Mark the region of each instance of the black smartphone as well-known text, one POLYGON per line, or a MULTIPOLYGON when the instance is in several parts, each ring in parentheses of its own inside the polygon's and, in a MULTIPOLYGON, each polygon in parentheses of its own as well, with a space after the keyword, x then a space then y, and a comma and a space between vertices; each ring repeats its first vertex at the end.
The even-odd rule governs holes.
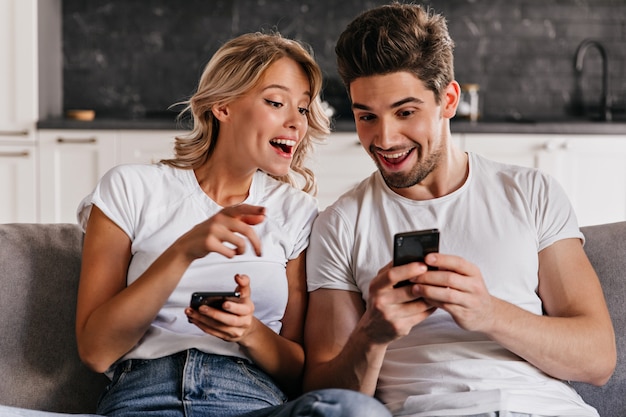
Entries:
MULTIPOLYGON (((412 262, 424 262, 425 256, 429 253, 438 252, 439 248, 439 240, 440 234, 438 229, 430 229, 426 230, 414 231, 395 234, 394 239, 393 266, 403 265, 412 262)), ((397 283, 394 287, 399 287, 412 284, 408 280, 397 283)), ((427 266, 429 270, 435 270, 436 267, 427 266)))
POLYGON ((196 310, 201 306, 206 305, 218 309, 222 309, 222 305, 227 299, 232 298, 239 298, 241 293, 233 291, 231 292, 194 292, 191 296, 190 307, 196 310))

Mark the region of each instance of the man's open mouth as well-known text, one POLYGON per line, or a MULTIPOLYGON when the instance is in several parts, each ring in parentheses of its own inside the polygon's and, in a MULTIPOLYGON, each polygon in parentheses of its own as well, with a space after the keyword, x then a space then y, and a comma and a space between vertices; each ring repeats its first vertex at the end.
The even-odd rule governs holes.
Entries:
POLYGON ((407 150, 400 152, 384 154, 380 152, 377 152, 378 156, 386 163, 392 165, 396 165, 402 163, 410 154, 415 148, 412 148, 407 150))

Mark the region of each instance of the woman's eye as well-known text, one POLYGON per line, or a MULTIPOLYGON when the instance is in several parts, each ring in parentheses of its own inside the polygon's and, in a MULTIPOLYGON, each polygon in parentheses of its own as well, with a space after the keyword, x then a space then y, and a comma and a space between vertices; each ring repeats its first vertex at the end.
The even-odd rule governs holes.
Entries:
POLYGON ((299 110, 300 114, 305 115, 305 116, 309 114, 309 109, 300 107, 297 109, 299 110))
POLYGON ((282 103, 270 100, 269 99, 265 99, 265 100, 269 105, 273 107, 278 108, 282 107, 283 105, 282 103))

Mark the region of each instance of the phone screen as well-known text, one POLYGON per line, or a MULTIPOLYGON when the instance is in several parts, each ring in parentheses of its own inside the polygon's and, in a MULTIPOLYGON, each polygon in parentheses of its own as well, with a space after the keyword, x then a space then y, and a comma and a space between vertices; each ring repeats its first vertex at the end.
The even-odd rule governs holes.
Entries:
POLYGON ((229 298, 240 298, 240 292, 194 292, 191 297, 190 304, 191 308, 197 310, 200 306, 205 305, 218 309, 222 309, 222 304, 229 298))
MULTIPOLYGON (((394 245, 393 266, 403 265, 412 262, 424 262, 425 256, 429 253, 438 252, 439 248, 439 240, 440 234, 438 229, 423 230, 400 233, 394 235, 394 245)), ((410 281, 401 281, 394 286, 398 287, 406 285, 410 285, 410 281)), ((428 266, 428 269, 435 270, 435 267, 428 266)))

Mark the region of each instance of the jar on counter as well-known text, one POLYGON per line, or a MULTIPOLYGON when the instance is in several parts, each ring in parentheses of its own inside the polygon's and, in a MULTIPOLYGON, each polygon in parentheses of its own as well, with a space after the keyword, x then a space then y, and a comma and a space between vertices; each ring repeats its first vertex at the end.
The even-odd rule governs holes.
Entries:
POLYGON ((472 121, 476 121, 480 118, 479 99, 479 85, 474 83, 463 83, 465 84, 460 84, 461 90, 460 102, 457 108, 457 116, 472 121))

